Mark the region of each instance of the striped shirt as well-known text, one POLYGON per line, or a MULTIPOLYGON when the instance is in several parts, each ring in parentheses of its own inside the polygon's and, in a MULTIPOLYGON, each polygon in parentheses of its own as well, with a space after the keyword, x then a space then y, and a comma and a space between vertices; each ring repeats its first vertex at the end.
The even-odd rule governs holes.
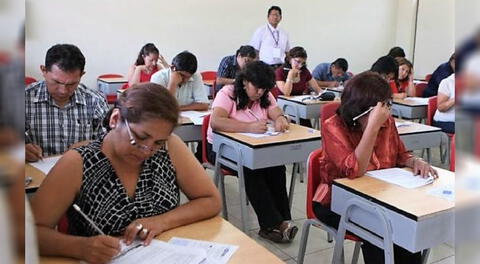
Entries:
POLYGON ((25 130, 29 135, 33 143, 38 145, 42 148, 44 156, 61 154, 67 150, 70 145, 77 142, 99 138, 106 131, 102 126, 103 118, 108 110, 108 106, 103 96, 98 92, 88 88, 82 84, 79 85, 67 104, 62 108, 58 107, 48 92, 45 81, 40 81, 27 86, 25 90, 25 130))

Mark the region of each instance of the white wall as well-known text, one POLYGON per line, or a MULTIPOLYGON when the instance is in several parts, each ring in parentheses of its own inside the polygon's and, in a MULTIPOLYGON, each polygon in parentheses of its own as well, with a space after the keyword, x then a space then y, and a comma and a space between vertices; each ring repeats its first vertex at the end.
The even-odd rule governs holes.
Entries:
POLYGON ((423 78, 426 74, 432 73, 436 68, 440 64, 447 61, 455 49, 455 0, 419 0, 419 8, 416 39, 415 46, 415 56, 414 60, 415 76, 423 78))
POLYGON ((250 0, 236 1, 214 0, 207 1, 187 0, 180 1, 138 0, 89 0, 75 1, 53 0, 26 0, 27 29, 26 56, 26 74, 40 79, 39 65, 43 63, 46 50, 55 43, 72 43, 80 47, 87 59, 86 72, 83 82, 91 87, 95 87, 96 76, 103 73, 121 73, 126 75, 129 66, 133 63, 140 48, 145 42, 154 42, 169 62, 178 52, 187 49, 196 54, 199 60, 199 70, 216 70, 220 59, 226 55, 233 54, 240 45, 248 43, 255 29, 266 22, 266 10, 273 4, 281 5, 283 12, 283 19, 279 26, 289 32, 292 46, 299 45, 305 47, 309 56, 308 61, 310 69, 320 62, 329 62, 338 57, 345 57, 349 61, 351 71, 358 72, 368 69, 377 58, 387 53, 390 48, 398 43, 407 46, 413 45, 409 37, 409 29, 399 25, 398 15, 399 5, 405 14, 410 5, 400 5, 398 0, 375 0, 361 1, 357 0, 319 1, 302 0, 292 1, 266 1, 250 0))

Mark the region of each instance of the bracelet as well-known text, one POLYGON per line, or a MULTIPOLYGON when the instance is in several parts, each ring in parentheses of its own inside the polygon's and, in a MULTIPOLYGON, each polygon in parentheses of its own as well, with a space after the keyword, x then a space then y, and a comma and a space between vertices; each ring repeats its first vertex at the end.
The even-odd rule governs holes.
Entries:
POLYGON ((290 122, 290 119, 288 115, 284 114, 280 116, 285 118, 287 122, 290 122))

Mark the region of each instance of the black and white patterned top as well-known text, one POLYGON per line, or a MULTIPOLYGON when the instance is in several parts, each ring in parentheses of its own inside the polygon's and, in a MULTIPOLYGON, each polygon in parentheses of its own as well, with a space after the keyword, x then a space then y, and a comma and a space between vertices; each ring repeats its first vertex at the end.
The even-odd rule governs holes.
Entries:
MULTIPOLYGON (((79 194, 75 197, 74 201, 81 209, 105 234, 115 236, 122 235, 125 228, 134 220, 157 215, 164 213, 178 206, 180 199, 179 188, 176 181, 176 173, 167 151, 163 148, 143 163, 142 169, 137 184, 134 198, 130 198, 108 159, 101 151, 102 140, 97 140, 86 146, 76 148, 83 159, 83 179, 79 194)), ((83 236, 93 236, 99 234, 80 214, 70 207, 67 212, 69 234, 83 236)))
POLYGON ((40 81, 30 85, 25 88, 25 129, 29 134, 33 143, 39 145, 42 149, 43 155, 46 156, 61 154, 65 152, 71 144, 86 140, 98 139, 106 131, 101 125, 104 117, 108 110, 108 106, 104 97, 97 91, 88 88, 82 84, 79 84, 69 102, 62 108, 58 107, 54 100, 48 92, 46 82, 40 81))

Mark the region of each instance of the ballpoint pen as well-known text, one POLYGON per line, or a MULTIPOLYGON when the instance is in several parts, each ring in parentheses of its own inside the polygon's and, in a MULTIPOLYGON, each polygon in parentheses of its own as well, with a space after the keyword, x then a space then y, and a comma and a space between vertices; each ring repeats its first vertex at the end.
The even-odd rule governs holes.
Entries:
POLYGON ((73 204, 74 209, 86 220, 90 223, 90 224, 99 234, 104 235, 105 235, 103 231, 86 215, 85 215, 77 204, 73 204))
MULTIPOLYGON (((31 136, 30 135, 29 130, 26 130, 25 133, 26 144, 33 144, 33 140, 31 136)), ((43 158, 41 154, 42 153, 38 154, 38 156, 39 160, 43 160, 43 158)))
POLYGON ((351 120, 355 121, 361 117, 367 114, 375 108, 373 107, 371 107, 362 113, 352 118, 354 119, 351 120))

